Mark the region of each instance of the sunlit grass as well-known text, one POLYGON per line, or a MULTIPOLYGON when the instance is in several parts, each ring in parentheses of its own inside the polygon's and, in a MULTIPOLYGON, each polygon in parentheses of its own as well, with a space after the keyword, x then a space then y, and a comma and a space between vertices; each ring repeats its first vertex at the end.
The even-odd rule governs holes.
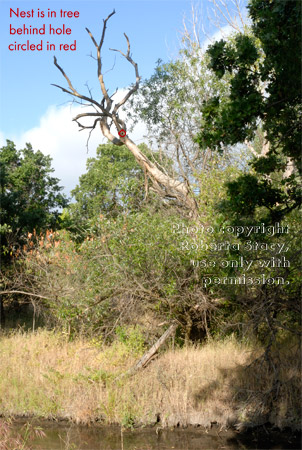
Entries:
POLYGON ((79 339, 69 343, 64 336, 43 330, 33 333, 14 333, 0 338, 0 413, 6 415, 32 415, 49 418, 58 417, 70 419, 78 423, 88 423, 99 418, 106 423, 117 423, 129 426, 136 424, 154 424, 159 416, 162 426, 197 424, 208 426, 213 422, 226 426, 233 424, 261 421, 265 417, 280 426, 292 425, 299 421, 299 360, 297 356, 297 346, 293 345, 283 352, 280 367, 280 379, 279 394, 272 411, 266 411, 262 396, 269 395, 272 384, 272 374, 263 362, 246 368, 253 360, 263 354, 263 350, 247 344, 239 343, 233 338, 220 342, 212 342, 200 347, 191 346, 164 352, 145 369, 130 377, 121 375, 134 364, 139 355, 137 351, 131 353, 128 343, 116 342, 110 347, 79 339))

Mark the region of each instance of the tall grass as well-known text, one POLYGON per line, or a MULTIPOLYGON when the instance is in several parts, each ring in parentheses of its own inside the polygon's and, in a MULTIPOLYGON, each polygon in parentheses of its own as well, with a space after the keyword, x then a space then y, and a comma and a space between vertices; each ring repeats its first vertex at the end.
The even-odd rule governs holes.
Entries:
POLYGON ((145 369, 130 377, 119 377, 133 365, 143 348, 134 351, 126 342, 118 342, 106 347, 94 342, 78 339, 70 343, 61 335, 43 330, 32 333, 14 333, 0 338, 0 414, 29 416, 33 415, 46 418, 65 418, 78 423, 88 423, 99 419, 108 424, 117 423, 127 426, 160 423, 161 427, 194 424, 209 426, 215 421, 222 426, 256 424, 269 420, 276 425, 297 427, 299 423, 300 403, 299 389, 300 385, 298 349, 297 345, 286 345, 287 350, 282 353, 278 362, 280 383, 277 398, 272 388, 273 374, 262 358, 263 349, 237 342, 233 337, 221 342, 212 342, 200 347, 187 347, 164 352, 145 369))
POLYGON ((31 450, 30 442, 36 438, 43 438, 46 436, 43 430, 39 427, 35 427, 30 423, 25 423, 18 433, 13 429, 12 424, 12 419, 2 420, 0 418, 0 450, 31 450))

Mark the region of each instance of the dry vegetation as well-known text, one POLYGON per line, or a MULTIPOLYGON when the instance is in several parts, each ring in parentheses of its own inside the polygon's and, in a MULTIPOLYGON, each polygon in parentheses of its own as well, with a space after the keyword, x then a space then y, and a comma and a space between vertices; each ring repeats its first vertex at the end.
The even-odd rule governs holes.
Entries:
POLYGON ((134 351, 126 343, 116 342, 104 348, 101 343, 79 340, 68 342, 64 336, 46 331, 38 331, 34 333, 16 333, 0 338, 0 396, 1 400, 0 413, 6 416, 27 415, 49 418, 64 418, 80 423, 87 423, 99 420, 108 424, 117 423, 128 426, 158 423, 157 426, 171 426, 193 424, 208 426, 213 422, 226 426, 231 425, 244 426, 268 421, 281 427, 288 425, 295 427, 299 424, 300 400, 299 390, 300 382, 299 371, 300 365, 297 346, 286 343, 287 351, 281 354, 279 395, 277 399, 270 394, 276 392, 272 387, 272 372, 261 357, 264 351, 237 342, 234 338, 219 343, 213 342, 201 347, 188 347, 180 349, 170 349, 162 354, 145 369, 130 377, 118 377, 136 361, 140 351, 134 351), (257 356, 261 358, 257 362, 246 368, 257 356))

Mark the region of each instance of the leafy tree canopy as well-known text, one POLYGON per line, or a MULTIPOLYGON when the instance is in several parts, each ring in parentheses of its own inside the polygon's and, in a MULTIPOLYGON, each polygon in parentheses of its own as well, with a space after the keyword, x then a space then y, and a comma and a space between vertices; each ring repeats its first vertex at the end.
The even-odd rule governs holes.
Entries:
POLYGON ((201 126, 200 99, 207 100, 213 92, 218 93, 223 98, 226 94, 228 87, 225 80, 220 81, 206 68, 210 58, 202 52, 200 48, 195 45, 180 52, 179 59, 166 63, 159 60, 152 76, 143 82, 140 90, 133 99, 131 111, 129 108, 128 114, 134 116, 135 120, 143 120, 152 138, 174 161, 174 167, 179 177, 192 184, 196 174, 208 168, 208 164, 211 159, 209 149, 201 152, 198 145, 193 138, 198 132, 201 126))
POLYGON ((31 232, 34 228, 38 231, 48 228, 52 228, 56 225, 60 208, 67 206, 67 200, 61 192, 62 188, 59 185, 59 180, 51 175, 54 170, 51 166, 51 157, 45 155, 39 150, 35 152, 30 144, 26 144, 25 149, 17 150, 15 144, 11 141, 7 140, 7 144, 0 149, 0 179, 1 189, 0 196, 1 234, 6 234, 1 243, 5 247, 13 239, 14 243, 27 232, 31 232))
POLYGON ((231 201, 230 208, 241 214, 241 205, 245 204, 246 194, 250 197, 251 190, 255 192, 254 199, 247 198, 249 207, 244 209, 243 214, 254 215, 257 206, 267 205, 269 212, 268 217, 278 219, 301 204, 300 178, 301 174, 301 81, 301 2, 289 0, 251 0, 248 8, 253 22, 253 35, 238 34, 234 39, 219 41, 209 48, 208 53, 211 59, 209 66, 220 80, 231 75, 229 96, 227 101, 221 101, 219 94, 202 103, 203 126, 196 139, 202 149, 208 147, 221 151, 224 145, 240 143, 247 141, 252 142, 261 124, 265 140, 270 144, 266 152, 259 153, 252 163, 253 175, 244 176, 229 186, 231 201), (237 196, 236 203, 233 195, 237 196), (288 170, 291 165, 293 170, 288 170))
MULTIPOLYGON (((76 223, 80 224, 101 214, 110 217, 116 217, 121 211, 138 210, 145 197, 144 178, 144 172, 138 165, 133 156, 125 146, 119 147, 109 143, 98 147, 96 157, 87 159, 87 172, 80 177, 79 183, 72 192, 75 202, 71 204, 69 210, 76 223)), ((139 146, 146 155, 150 156, 150 151, 144 143, 139 146)))

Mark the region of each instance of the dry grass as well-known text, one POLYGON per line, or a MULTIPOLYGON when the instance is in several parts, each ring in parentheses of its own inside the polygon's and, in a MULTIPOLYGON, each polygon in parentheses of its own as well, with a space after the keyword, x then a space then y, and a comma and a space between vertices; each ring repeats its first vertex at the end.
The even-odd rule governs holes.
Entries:
POLYGON ((67 342, 65 338, 52 332, 40 331, 35 333, 18 333, 0 337, 0 413, 6 415, 33 415, 41 417, 63 417, 79 423, 87 423, 101 418, 105 423, 117 423, 129 426, 136 424, 153 424, 159 416, 162 426, 197 424, 208 426, 213 422, 226 426, 233 424, 264 421, 268 420, 282 427, 286 425, 296 426, 299 421, 300 406, 299 385, 299 360, 294 354, 297 350, 296 346, 281 353, 278 396, 273 397, 272 384, 272 373, 262 361, 245 369, 251 361, 262 354, 262 350, 238 343, 234 338, 219 343, 214 342, 198 348, 192 347, 167 351, 145 369, 130 378, 117 376, 133 365, 136 359, 125 344, 117 343, 110 347, 97 347, 86 341, 67 342))

